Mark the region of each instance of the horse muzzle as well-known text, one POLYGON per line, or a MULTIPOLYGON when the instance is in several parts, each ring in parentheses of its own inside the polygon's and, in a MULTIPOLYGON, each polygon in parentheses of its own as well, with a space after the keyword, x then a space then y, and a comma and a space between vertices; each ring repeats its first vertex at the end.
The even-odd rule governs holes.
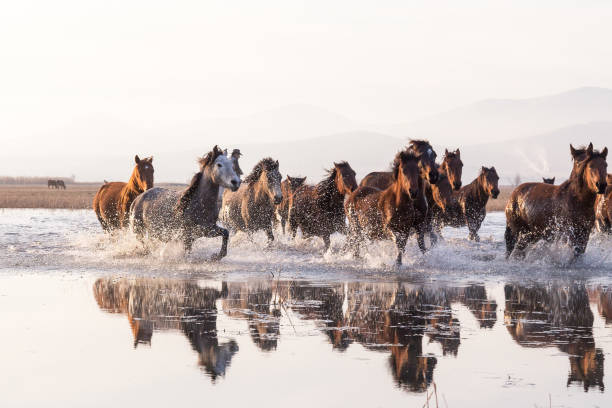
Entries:
POLYGON ((274 204, 277 205, 281 203, 282 201, 282 196, 278 197, 280 196, 275 196, 274 199, 274 204))
POLYGON ((429 172, 428 177, 428 181, 432 184, 436 184, 439 178, 439 173, 436 171, 433 170, 429 172))
POLYGON ((495 189, 491 191, 491 195, 493 199, 496 199, 498 196, 500 192, 498 189, 495 189))
POLYGON ((462 184, 461 182, 455 182, 453 186, 454 190, 458 191, 461 188, 462 184))
POLYGON ((240 180, 234 179, 232 180, 231 181, 231 188, 230 186, 231 191, 235 192, 236 191, 239 189, 241 182, 240 180))

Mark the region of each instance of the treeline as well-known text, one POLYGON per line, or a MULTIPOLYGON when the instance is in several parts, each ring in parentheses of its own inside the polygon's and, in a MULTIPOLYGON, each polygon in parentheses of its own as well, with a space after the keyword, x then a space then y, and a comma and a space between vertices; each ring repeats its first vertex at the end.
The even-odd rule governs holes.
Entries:
POLYGON ((75 182, 74 176, 70 177, 28 177, 20 176, 16 177, 6 176, 0 176, 0 185, 27 185, 42 184, 46 185, 49 180, 61 180, 67 184, 71 184, 75 182))

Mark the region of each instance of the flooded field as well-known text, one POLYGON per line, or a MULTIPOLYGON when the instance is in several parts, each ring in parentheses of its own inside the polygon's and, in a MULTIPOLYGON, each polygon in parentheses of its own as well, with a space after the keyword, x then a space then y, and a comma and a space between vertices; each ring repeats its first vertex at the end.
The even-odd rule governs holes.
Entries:
POLYGON ((0 302, 3 339, 0 355, 4 372, 0 379, 0 406, 140 406, 163 407, 179 404, 226 406, 404 406, 428 406, 513 407, 602 407, 611 406, 612 332, 612 238, 594 236, 583 260, 569 266, 570 250, 561 245, 535 248, 525 261, 505 261, 503 241, 504 216, 500 213, 489 214, 481 231, 482 243, 467 242, 465 229, 444 230, 444 241, 423 256, 412 241, 407 247, 404 266, 398 270, 393 267, 394 249, 391 243, 372 243, 361 260, 342 253, 343 236, 333 236, 331 251, 322 255, 322 241, 299 239, 294 243, 281 236, 268 248, 263 234, 252 241, 240 234, 231 238, 228 257, 217 263, 204 262, 220 245, 219 239, 200 240, 186 257, 178 244, 158 245, 147 256, 133 235, 104 236, 92 211, 44 210, 0 210, 0 302))

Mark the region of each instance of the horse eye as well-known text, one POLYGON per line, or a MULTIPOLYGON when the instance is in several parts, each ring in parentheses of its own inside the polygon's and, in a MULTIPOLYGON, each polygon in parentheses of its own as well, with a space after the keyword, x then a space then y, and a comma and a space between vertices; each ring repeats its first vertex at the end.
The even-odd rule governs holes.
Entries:
POLYGON ((222 164, 218 163, 217 165, 220 169, 222 166, 222 164))

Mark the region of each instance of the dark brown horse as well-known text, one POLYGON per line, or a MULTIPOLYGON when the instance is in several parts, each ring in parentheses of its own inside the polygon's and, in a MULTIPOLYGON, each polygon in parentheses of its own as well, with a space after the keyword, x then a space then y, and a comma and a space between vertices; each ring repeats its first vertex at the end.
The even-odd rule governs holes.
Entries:
POLYGON ((548 241, 559 238, 567 238, 573 249, 574 260, 585 252, 591 231, 595 223, 594 205, 598 194, 604 194, 607 186, 606 177, 607 164, 606 160, 608 151, 606 147, 600 152, 592 150, 594 145, 590 144, 586 150, 576 150, 570 144, 570 150, 574 161, 574 165, 569 179, 558 186, 539 183, 524 183, 514 190, 506 207, 507 228, 505 233, 506 247, 506 255, 510 256, 515 248, 523 255, 526 247, 531 243, 544 239, 548 241))
POLYGON ((275 215, 275 207, 282 201, 281 182, 282 177, 279 171, 279 163, 271 158, 265 158, 256 164, 250 175, 245 178, 245 183, 237 192, 225 191, 221 209, 221 218, 225 225, 231 229, 244 231, 250 234, 259 230, 265 230, 269 241, 274 241, 273 226, 275 215))
POLYGON ((289 214, 289 210, 292 199, 293 192, 295 192, 300 186, 304 184, 306 177, 292 177, 287 174, 287 178, 281 184, 281 189, 283 197, 281 203, 277 207, 277 219, 280 219, 280 221, 283 233, 285 233, 285 226, 287 222, 289 214))
MULTIPOLYGON (((357 258, 359 254, 359 244, 365 237, 373 240, 388 239, 394 239, 398 252, 396 260, 397 265, 401 265, 403 252, 411 230, 417 220, 413 201, 417 198, 419 191, 419 158, 409 151, 402 151, 396 155, 393 165, 392 177, 394 182, 384 190, 366 186, 361 186, 350 195, 345 205, 346 212, 349 220, 349 234, 348 243, 357 258)), ((425 251, 424 246, 420 246, 421 251, 425 251)))
POLYGON ((543 183, 548 184, 554 185, 555 183, 555 177, 549 178, 544 178, 543 176, 542 181, 543 179, 543 183))
POLYGON ((356 173, 347 162, 334 163, 334 167, 328 171, 328 176, 315 186, 303 185, 294 192, 289 212, 289 228, 294 238, 299 226, 304 237, 317 236, 324 240, 326 252, 330 245, 330 235, 336 232, 344 232, 346 228, 344 206, 345 195, 349 194, 357 188, 357 183, 355 177, 356 173))
POLYGON ((595 205, 595 212, 597 229, 601 232, 605 232, 612 233, 612 174, 607 174, 607 186, 605 194, 599 195, 597 197, 595 205))
POLYGON ((499 177, 494 167, 488 168, 483 166, 477 178, 470 183, 453 194, 452 200, 444 212, 435 214, 434 224, 438 230, 444 225, 455 227, 462 227, 467 225, 469 232, 468 238, 471 240, 480 241, 478 231, 486 215, 486 206, 489 198, 496 199, 500 193, 498 186, 499 177))
POLYGON ((58 180, 50 179, 48 181, 48 189, 53 188, 57 189, 58 188, 57 181, 58 180))
POLYGON ((141 159, 136 154, 135 159, 135 166, 128 182, 109 182, 100 187, 93 200, 93 208, 103 229, 108 232, 128 226, 128 216, 131 204, 138 195, 153 187, 154 181, 153 157, 141 159))
MULTIPOLYGON (((428 141, 422 140, 411 140, 405 151, 413 153, 419 160, 420 177, 419 186, 419 191, 414 201, 415 213, 416 218, 415 229, 420 249, 425 247, 424 238, 425 233, 429 228, 428 212, 429 208, 426 191, 427 183, 432 185, 437 183, 439 175, 438 166, 435 162, 437 155, 428 141)), ((392 182, 392 176, 390 172, 374 172, 369 174, 361 181, 360 186, 365 186, 374 187, 383 190, 387 188, 392 182)))

